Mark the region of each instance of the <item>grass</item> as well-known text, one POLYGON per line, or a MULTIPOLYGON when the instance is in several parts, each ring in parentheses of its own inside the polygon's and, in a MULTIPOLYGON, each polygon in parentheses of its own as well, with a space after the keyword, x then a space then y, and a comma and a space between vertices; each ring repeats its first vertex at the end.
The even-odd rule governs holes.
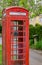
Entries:
POLYGON ((42 50, 42 41, 41 39, 38 43, 37 41, 36 48, 38 50, 42 50))
POLYGON ((0 65, 2 65, 2 45, 0 45, 0 65))
POLYGON ((37 42, 35 46, 35 44, 33 44, 32 40, 30 43, 30 47, 33 49, 42 50, 42 40, 41 40, 37 42))

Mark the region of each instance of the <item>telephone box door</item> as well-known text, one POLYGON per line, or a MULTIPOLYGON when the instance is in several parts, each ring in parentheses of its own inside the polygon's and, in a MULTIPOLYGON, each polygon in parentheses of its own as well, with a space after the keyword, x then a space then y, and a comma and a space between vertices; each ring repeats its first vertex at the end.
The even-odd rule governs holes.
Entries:
POLYGON ((25 53, 26 49, 25 50, 26 47, 26 38, 25 40, 26 36, 26 30, 25 23, 26 25, 25 21, 19 20, 13 20, 15 21, 11 21, 11 61, 12 65, 25 65, 25 55, 26 51, 25 53))

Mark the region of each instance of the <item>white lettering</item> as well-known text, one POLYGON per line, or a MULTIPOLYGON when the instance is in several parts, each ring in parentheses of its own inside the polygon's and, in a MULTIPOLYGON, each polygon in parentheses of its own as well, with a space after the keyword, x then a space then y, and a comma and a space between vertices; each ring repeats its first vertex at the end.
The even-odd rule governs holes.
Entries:
POLYGON ((21 15, 26 16, 26 13, 22 12, 11 12, 8 14, 13 15, 21 15))

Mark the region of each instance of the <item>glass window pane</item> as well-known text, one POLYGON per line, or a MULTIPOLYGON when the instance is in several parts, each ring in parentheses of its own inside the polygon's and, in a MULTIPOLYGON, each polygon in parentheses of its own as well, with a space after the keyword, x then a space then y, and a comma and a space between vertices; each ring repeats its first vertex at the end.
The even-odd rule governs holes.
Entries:
POLYGON ((17 41, 18 41, 18 38, 15 38, 12 40, 17 41))
POLYGON ((18 55, 16 54, 18 54, 18 50, 14 50, 13 53, 14 54, 18 55))
POLYGON ((16 23, 18 22, 14 21, 14 25, 18 24, 16 23))
POLYGON ((18 56, 13 56, 13 60, 14 60, 18 59, 16 57, 18 56))
MULTIPOLYGON (((12 38, 12 42, 11 42, 12 45, 11 45, 12 47, 11 47, 13 50, 11 50, 11 54, 12 54, 12 60, 23 59, 23 55, 18 55, 19 53, 21 54, 24 53, 25 50, 23 49, 24 45, 22 44, 22 42, 25 42, 25 38, 23 36, 25 36, 26 35, 24 31, 25 31, 26 28, 25 28, 25 23, 23 21, 13 21, 12 24, 14 24, 14 26, 12 28, 13 28, 12 34, 13 33, 13 38, 12 38), (21 42, 21 43, 18 44, 18 42, 21 42), (20 36, 18 37, 18 36, 20 36), (22 48, 22 49, 21 48, 22 48), (15 55, 16 54, 16 55, 15 55)), ((22 65, 22 63, 20 63, 22 65)), ((24 44, 25 44, 25 43, 24 44)), ((17 65, 18 65, 18 64, 17 65)))
POLYGON ((16 45, 14 46, 13 47, 13 48, 17 48, 17 45, 16 45))
POLYGON ((17 54, 17 50, 15 50, 14 49, 13 54, 17 54))
POLYGON ((18 32, 16 30, 14 33, 14 36, 18 36, 18 32))
POLYGON ((13 27, 14 30, 17 30, 17 27, 13 27))
POLYGON ((17 24, 18 26, 18 22, 17 20, 17 24))
POLYGON ((14 46, 13 44, 13 48, 16 48, 17 50, 18 46, 16 43, 14 46))

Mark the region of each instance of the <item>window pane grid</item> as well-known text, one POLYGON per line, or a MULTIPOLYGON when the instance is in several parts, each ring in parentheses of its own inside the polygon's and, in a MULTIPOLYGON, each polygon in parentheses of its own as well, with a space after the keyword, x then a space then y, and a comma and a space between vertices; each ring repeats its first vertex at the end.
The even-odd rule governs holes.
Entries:
POLYGON ((24 54, 23 53, 25 53, 25 51, 24 50, 26 46, 23 45, 26 43, 24 41, 25 39, 24 39, 25 38, 25 25, 22 24, 25 24, 25 22, 22 21, 21 22, 18 22, 18 21, 14 21, 10 24, 15 25, 12 27, 12 35, 13 37, 12 37, 12 40, 11 40, 12 42, 11 42, 11 58, 12 60, 18 60, 18 59, 21 59, 21 60, 24 59, 24 54), (19 54, 20 54, 20 55, 19 54), (21 55, 22 54, 22 55, 21 55))

